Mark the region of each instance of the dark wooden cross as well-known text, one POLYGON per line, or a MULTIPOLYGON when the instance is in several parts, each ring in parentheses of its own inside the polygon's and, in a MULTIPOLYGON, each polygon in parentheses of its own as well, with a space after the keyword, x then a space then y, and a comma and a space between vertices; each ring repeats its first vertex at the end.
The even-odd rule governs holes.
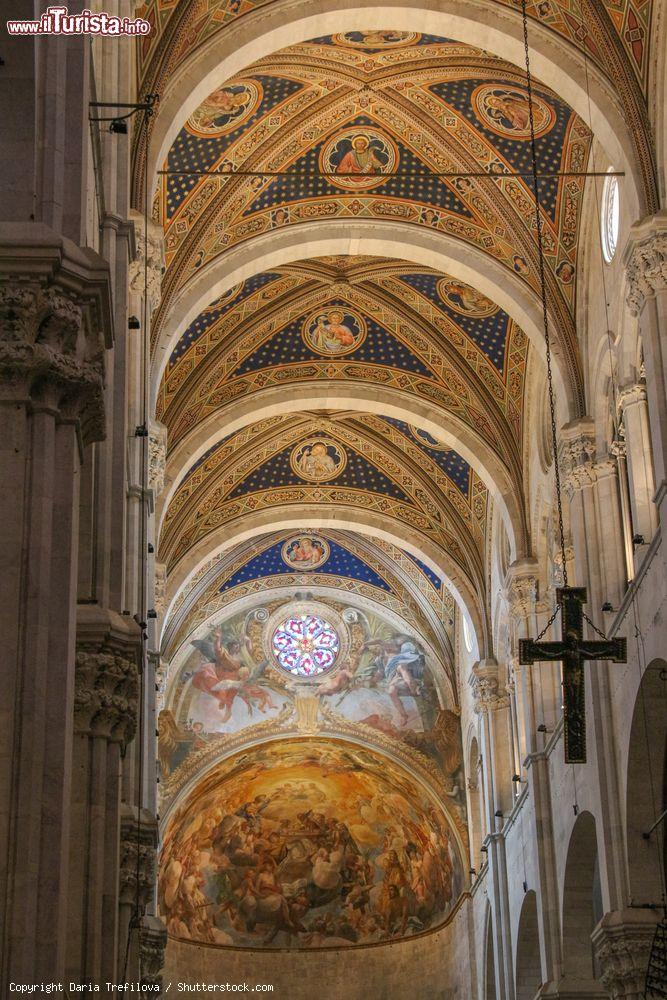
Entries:
POLYGON ((563 668, 564 744, 565 763, 586 763, 586 730, 584 660, 609 660, 613 662, 627 662, 626 638, 619 638, 591 641, 583 639, 583 606, 587 600, 586 588, 565 587, 557 589, 557 603, 561 606, 562 620, 562 635, 560 640, 542 642, 527 638, 519 640, 519 662, 528 666, 540 661, 561 661, 563 668))

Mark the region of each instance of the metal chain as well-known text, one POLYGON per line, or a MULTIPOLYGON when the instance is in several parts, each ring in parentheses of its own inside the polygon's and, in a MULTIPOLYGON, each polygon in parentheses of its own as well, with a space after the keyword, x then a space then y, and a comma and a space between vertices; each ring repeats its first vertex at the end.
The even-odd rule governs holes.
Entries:
POLYGON ((544 636, 557 617, 561 609, 561 605, 558 603, 554 612, 542 630, 534 641, 539 642, 544 636))
POLYGON ((598 636, 605 640, 609 640, 605 633, 600 630, 582 609, 582 616, 591 627, 598 636))
POLYGON ((542 223, 539 194, 532 83, 530 64, 526 0, 521 0, 527 88, 528 98, 532 167, 532 177, 535 205, 535 219, 538 253, 540 284, 545 342, 548 391, 551 425, 559 529, 563 571, 563 585, 568 586, 564 528, 559 461, 558 456, 556 418, 553 383, 547 301, 542 223))

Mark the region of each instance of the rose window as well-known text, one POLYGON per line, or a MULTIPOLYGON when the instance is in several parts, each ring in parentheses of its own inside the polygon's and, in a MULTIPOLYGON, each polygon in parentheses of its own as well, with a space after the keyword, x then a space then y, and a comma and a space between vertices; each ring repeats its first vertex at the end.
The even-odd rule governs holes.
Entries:
POLYGON ((335 628, 323 618, 313 614, 292 614, 274 630, 272 642, 273 652, 279 665, 285 670, 300 677, 311 677, 325 672, 332 668, 336 660, 340 647, 339 635, 335 628))

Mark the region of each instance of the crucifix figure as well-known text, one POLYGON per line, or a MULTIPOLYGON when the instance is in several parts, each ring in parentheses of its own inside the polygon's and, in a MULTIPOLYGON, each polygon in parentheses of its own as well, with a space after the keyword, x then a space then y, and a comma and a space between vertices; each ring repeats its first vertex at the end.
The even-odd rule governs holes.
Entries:
POLYGON ((586 763, 586 730, 584 660, 609 660, 613 662, 627 662, 626 638, 619 638, 591 641, 583 639, 583 607, 587 599, 586 588, 565 587, 557 589, 557 603, 561 606, 562 620, 562 635, 560 640, 540 642, 530 639, 519 639, 519 662, 525 666, 541 661, 561 661, 563 666, 564 746, 566 763, 586 763))

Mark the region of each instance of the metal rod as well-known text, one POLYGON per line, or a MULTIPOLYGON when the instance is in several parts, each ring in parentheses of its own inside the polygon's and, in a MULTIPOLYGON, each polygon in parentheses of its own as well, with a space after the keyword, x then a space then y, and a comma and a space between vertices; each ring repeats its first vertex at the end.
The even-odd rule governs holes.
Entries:
MULTIPOLYGON (((327 171, 290 171, 248 170, 244 169, 196 170, 163 169, 157 171, 158 175, 173 176, 211 176, 288 177, 308 178, 313 177, 359 177, 359 173, 327 171)), ((533 176, 531 171, 511 171, 500 173, 490 173, 486 171, 473 172, 394 171, 381 174, 382 178, 401 177, 478 178, 482 179, 497 180, 516 177, 529 179, 533 176)), ((541 179, 548 179, 568 177, 606 177, 610 176, 625 177, 625 171, 594 172, 578 171, 559 171, 557 172, 544 172, 537 175, 541 179)))
POLYGON ((667 814, 667 809, 665 809, 655 822, 651 828, 647 831, 642 834, 644 839, 648 839, 652 833, 656 828, 664 819, 667 814))

